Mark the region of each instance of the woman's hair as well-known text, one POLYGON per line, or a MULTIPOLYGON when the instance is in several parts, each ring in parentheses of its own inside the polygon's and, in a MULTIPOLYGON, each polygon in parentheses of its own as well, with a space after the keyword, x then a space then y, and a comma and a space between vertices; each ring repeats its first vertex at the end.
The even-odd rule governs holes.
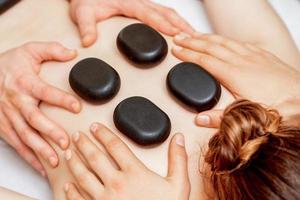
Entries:
POLYGON ((220 129, 210 140, 208 150, 205 156, 205 160, 211 169, 210 180, 215 197, 220 200, 270 200, 277 200, 281 199, 288 200, 300 200, 300 128, 284 125, 280 116, 277 111, 265 108, 258 104, 245 100, 241 100, 235 102, 226 109, 220 125, 220 129))

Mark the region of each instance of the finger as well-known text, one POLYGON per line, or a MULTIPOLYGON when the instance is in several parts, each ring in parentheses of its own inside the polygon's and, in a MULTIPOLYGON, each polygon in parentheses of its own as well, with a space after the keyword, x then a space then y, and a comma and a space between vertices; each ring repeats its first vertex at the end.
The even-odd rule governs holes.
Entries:
POLYGON ((94 8, 92 8, 88 6, 80 6, 76 11, 76 21, 78 25, 79 31, 81 36, 82 44, 85 47, 87 47, 93 44, 97 39, 97 34, 96 19, 94 11, 94 8))
POLYGON ((221 82, 224 86, 228 86, 230 80, 232 76, 229 74, 233 73, 232 74, 236 73, 236 69, 221 60, 210 55, 205 54, 198 52, 197 52, 177 46, 175 46, 172 50, 173 54, 179 59, 187 62, 191 62, 195 63, 199 65, 209 72, 221 82))
POLYGON ((58 158, 55 151, 53 149, 44 139, 40 136, 29 126, 27 124, 22 117, 17 111, 16 109, 6 107, 4 108, 3 109, 4 113, 10 121, 12 125, 18 136, 21 140, 23 142, 35 152, 40 155, 41 155, 44 160, 48 161, 48 162, 52 167, 56 167, 58 164, 58 158))
POLYGON ((200 33, 192 35, 199 39, 204 40, 215 43, 216 44, 221 45, 226 48, 227 48, 236 53, 240 55, 247 55, 251 53, 252 52, 248 50, 250 49, 245 48, 245 46, 241 43, 234 40, 229 39, 225 37, 220 36, 215 34, 203 34, 200 33))
POLYGON ((256 53, 261 53, 262 51, 263 50, 259 48, 254 45, 250 44, 251 43, 246 43, 245 46, 250 50, 256 53))
POLYGON ((176 27, 182 31, 191 34, 195 32, 195 31, 189 23, 185 20, 173 9, 168 8, 152 2, 151 1, 147 1, 157 12, 163 14, 166 19, 176 27))
POLYGON ((13 147, 20 156, 29 164, 35 169, 39 172, 40 172, 42 176, 46 176, 46 173, 41 163, 37 157, 32 150, 27 147, 20 139, 8 120, 5 116, 1 110, 0 115, 0 122, 1 132, 5 134, 2 137, 9 145, 13 147))
POLYGON ((66 194, 68 200, 84 200, 84 199, 81 195, 77 189, 74 184, 70 183, 66 183, 68 184, 65 184, 64 190, 66 194))
POLYGON ((167 35, 173 36, 181 31, 177 28, 171 23, 162 15, 158 13, 155 9, 148 7, 141 7, 140 9, 136 9, 136 18, 140 20, 157 30, 167 35))
POLYGON ((121 139, 113 133, 113 132, 103 125, 99 123, 93 123, 90 129, 95 138, 101 143, 116 162, 122 170, 130 170, 134 168, 135 167, 139 167, 143 166, 141 163, 128 147, 125 143, 123 143, 121 139))
POLYGON ((202 127, 213 128, 219 128, 222 118, 224 110, 208 110, 210 111, 205 111, 197 115, 196 120, 195 120, 197 125, 202 127))
POLYGON ((19 140, 21 139, 18 139, 17 144, 18 142, 16 150, 19 155, 30 165, 36 170, 43 176, 46 177, 47 175, 45 170, 43 166, 37 157, 31 149, 30 149, 19 140))
POLYGON ((24 78, 20 79, 18 84, 22 86, 30 95, 38 99, 46 102, 53 105, 57 106, 62 107, 72 112, 76 113, 80 112, 81 107, 80 103, 75 97, 60 89, 54 87, 46 83, 40 79, 38 78, 33 78, 29 79, 28 77, 24 76, 24 78))
POLYGON ((23 101, 24 102, 20 102, 20 111, 24 117, 27 122, 36 130, 40 132, 42 134, 50 138, 51 139, 58 145, 63 149, 66 149, 69 145, 69 138, 67 134, 64 130, 64 129, 44 115, 37 106, 27 102, 23 101))
POLYGON ((91 196, 94 197, 100 196, 101 192, 102 190, 103 192, 103 186, 101 183, 94 174, 90 172, 87 168, 82 162, 78 156, 75 152, 68 149, 65 153, 65 158, 67 162, 68 167, 70 170, 72 174, 81 188, 91 196))
POLYGON ((174 39, 175 44, 188 49, 207 54, 222 60, 226 62, 229 62, 235 59, 237 59, 237 54, 228 49, 223 47, 222 45, 216 44, 216 43, 204 40, 192 38, 192 37, 184 33, 175 36, 174 39))
POLYGON ((60 44, 56 42, 31 42, 24 45, 25 50, 29 51, 31 56, 33 56, 33 57, 36 62, 36 64, 40 64, 41 62, 50 60, 61 61, 67 61, 71 60, 75 58, 77 54, 75 50, 71 50, 66 48, 60 44))
POLYGON ((100 177, 104 184, 108 183, 112 178, 117 176, 117 171, 105 154, 84 134, 78 132, 72 135, 72 137, 75 144, 80 153, 81 153, 92 169, 96 174, 100 177))
POLYGON ((168 160, 169 165, 168 170, 168 174, 167 178, 174 182, 179 186, 181 186, 185 185, 189 183, 188 172, 187 163, 188 159, 187 154, 185 148, 185 143, 183 134, 178 134, 174 135, 170 143, 169 149, 168 160))

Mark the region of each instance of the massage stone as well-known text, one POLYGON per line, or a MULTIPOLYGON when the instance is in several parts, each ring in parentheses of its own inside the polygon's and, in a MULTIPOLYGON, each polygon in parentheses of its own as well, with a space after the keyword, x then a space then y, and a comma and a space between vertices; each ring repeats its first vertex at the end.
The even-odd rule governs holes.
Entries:
POLYGON ((216 105, 219 100, 221 93, 221 88, 219 83, 209 73, 198 65, 191 63, 187 62, 183 62, 178 64, 171 69, 168 75, 167 80, 167 85, 172 94, 176 97, 182 102, 187 105, 191 108, 199 112, 211 109, 216 105))
POLYGON ((166 41, 157 31, 145 24, 140 23, 136 23, 128 26, 121 30, 117 38, 117 46, 120 52, 127 58, 134 63, 142 67, 146 67, 157 64, 165 58, 168 52, 168 46, 166 41))
POLYGON ((79 61, 72 69, 69 75, 69 82, 72 89, 81 97, 87 101, 95 103, 102 103, 110 99, 115 96, 118 92, 120 88, 120 78, 118 73, 110 65, 103 61, 99 59, 95 58, 86 58, 86 59, 79 61))
POLYGON ((126 99, 119 103, 114 112, 114 122, 117 128, 128 137, 138 144, 143 146, 158 144, 163 142, 169 137, 171 127, 171 123, 169 117, 159 108, 149 100, 143 97, 135 96, 126 99))

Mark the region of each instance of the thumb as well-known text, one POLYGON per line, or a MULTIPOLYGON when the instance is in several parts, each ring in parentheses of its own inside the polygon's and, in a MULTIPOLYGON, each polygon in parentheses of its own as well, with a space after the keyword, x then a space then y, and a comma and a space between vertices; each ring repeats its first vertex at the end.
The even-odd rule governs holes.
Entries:
POLYGON ((39 64, 43 62, 44 61, 52 60, 57 61, 68 61, 75 58, 77 54, 75 50, 71 50, 66 48, 60 44, 56 42, 31 42, 24 45, 25 50, 32 56, 36 63, 39 64))
POLYGON ((175 182, 175 184, 181 187, 187 187, 188 190, 189 188, 189 184, 188 169, 187 165, 188 159, 185 147, 185 143, 183 134, 179 133, 175 135, 174 135, 170 143, 169 149, 168 160, 168 177, 171 181, 175 182))
POLYGON ((220 125, 224 111, 225 110, 210 110, 208 111, 202 112, 198 114, 195 121, 198 126, 200 126, 210 128, 218 128, 220 125))
POLYGON ((76 20, 81 37, 82 45, 85 47, 91 46, 96 41, 97 37, 96 16, 95 18, 94 8, 83 6, 81 7, 79 7, 77 12, 76 13, 76 20))

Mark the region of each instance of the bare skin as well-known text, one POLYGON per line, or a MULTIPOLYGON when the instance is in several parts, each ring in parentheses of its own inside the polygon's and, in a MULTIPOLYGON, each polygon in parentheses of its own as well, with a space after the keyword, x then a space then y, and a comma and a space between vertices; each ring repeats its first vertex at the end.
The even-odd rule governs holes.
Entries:
MULTIPOLYGON (((43 159, 47 160, 52 167, 56 167, 59 161, 56 153, 52 147, 38 133, 50 138, 64 150, 69 146, 69 138, 66 133, 60 125, 50 120, 39 110, 38 106, 41 101, 63 107, 77 114, 80 110, 80 102, 72 96, 43 82, 38 76, 40 69, 42 63, 49 60, 58 61, 67 61, 76 57, 76 51, 68 51, 56 43, 29 43, 1 54, 0 62, 5 63, 0 72, 1 88, 1 108, 0 117, 2 122, 0 126, 4 140, 14 147, 21 156, 45 177, 46 173, 33 151, 41 153, 43 159)), ((122 1, 116 0, 109 1, 99 0, 72 0, 70 3, 70 15, 74 22, 78 25, 82 38, 82 42, 84 46, 89 46, 96 41, 97 34, 96 23, 112 17, 116 15, 125 15, 133 18, 137 18, 165 33, 170 35, 174 35, 180 31, 192 32, 193 30, 190 25, 186 22, 173 10, 151 2, 146 0, 141 1, 131 0, 122 1)))
POLYGON ((87 47, 95 43, 98 35, 96 25, 99 22, 107 19, 112 17, 121 15, 132 18, 135 18, 151 26, 161 32, 167 35, 173 36, 181 31, 190 33, 194 32, 193 28, 181 17, 177 13, 175 10, 169 8, 153 2, 149 0, 78 0, 70 0, 70 14, 72 19, 78 27, 82 43, 83 46, 87 47))
MULTIPOLYGON (((207 34, 196 34, 192 36, 185 34, 175 36, 174 41, 177 46, 172 50, 175 56, 182 60, 196 63, 203 67, 218 79, 223 86, 227 88, 236 99, 246 99, 272 107, 280 111, 280 113, 286 120, 300 112, 300 72, 282 61, 274 55, 260 48, 248 43, 243 43, 231 40, 217 35, 207 34)), ((222 110, 211 110, 199 114, 196 119, 198 125, 209 127, 218 127, 222 114, 222 110)))
MULTIPOLYGON (((249 99, 279 110, 285 120, 289 120, 288 118, 300 113, 300 72, 289 66, 270 53, 253 45, 240 43, 217 35, 200 34, 193 37, 185 34, 182 34, 175 37, 174 42, 178 45, 173 50, 174 55, 182 60, 199 64, 214 75, 232 94, 237 99, 249 99), (290 112, 286 110, 287 106, 291 107, 290 112)), ((169 188, 162 177, 157 177, 157 174, 149 173, 149 169, 145 168, 125 144, 108 129, 101 124, 95 123, 91 126, 91 131, 94 136, 105 148, 108 154, 106 154, 96 147, 87 137, 80 133, 74 133, 73 138, 77 151, 80 152, 80 158, 69 149, 65 154, 69 169, 77 182, 70 183, 66 183, 65 190, 68 200, 80 199, 81 200, 100 199, 104 198, 110 200, 119 199, 123 200, 132 199, 140 199, 142 196, 136 196, 136 191, 140 191, 143 195, 143 199, 188 199, 188 193, 183 191, 187 191, 188 182, 186 180, 187 168, 183 165, 182 161, 186 162, 186 159, 179 159, 175 162, 174 155, 185 158, 179 151, 175 153, 174 140, 170 142, 169 164, 169 168, 179 168, 184 171, 175 172, 178 176, 174 177, 175 181, 181 183, 180 186, 173 186, 174 192, 169 188), (115 160, 119 167, 113 166, 110 162, 111 159, 115 160), (148 180, 142 185, 139 180, 148 180), (146 186, 147 190, 143 190, 146 186), (97 174, 97 177, 92 174, 97 174)), ((211 110, 201 113, 196 119, 196 123, 201 126, 212 127, 218 128, 222 115, 222 110, 211 110), (203 122, 203 116, 207 117, 206 124, 203 122)), ((205 198, 203 195, 197 199, 205 198)), ((167 178, 171 178, 168 174, 167 178)))
MULTIPOLYGON (((49 173, 49 177, 52 185, 54 189, 54 193, 58 194, 61 190, 62 186, 62 182, 69 182, 66 180, 71 180, 68 176, 70 177, 70 174, 67 174, 64 167, 64 163, 55 172, 53 170, 46 168, 49 173), (60 180, 62 179, 58 178, 62 176, 65 176, 64 180, 60 180)), ((66 121, 65 117, 69 117, 69 115, 62 112, 58 110, 54 111, 51 111, 52 107, 48 107, 46 106, 43 108, 45 112, 47 112, 49 116, 54 119, 60 114, 62 114, 62 123, 64 124, 66 121)), ((126 140, 126 142, 130 147, 134 149, 135 154, 138 154, 138 156, 141 160, 141 155, 138 148, 133 147, 131 143, 130 142, 126 140)), ((82 127, 77 129, 84 130, 86 130, 83 132, 87 132, 89 131, 85 129, 85 124, 87 127, 89 123, 92 121, 88 120, 87 120, 83 123, 82 127)), ((147 159, 142 158, 143 162, 145 162, 148 167, 153 168, 153 165, 147 163, 147 159)), ((113 126, 110 121, 104 123, 109 125, 109 127, 113 127, 113 126)), ((70 130, 70 132, 74 132, 77 130, 75 130, 70 126, 68 130, 70 130)), ((189 137, 187 140, 191 139, 191 138, 193 134, 190 134, 190 133, 194 131, 188 131, 189 132, 189 137)), ((185 127, 187 131, 189 128, 191 130, 192 130, 190 125, 189 127, 185 127)), ((190 185, 196 185, 193 180, 190 185)), ((193 165, 194 169, 196 169, 198 165, 193 165)), ((55 80, 55 78, 49 78, 49 79, 50 83, 51 81, 50 79, 55 80)), ((94 109, 87 109, 88 111, 92 111, 94 109)), ((190 115, 189 117, 185 118, 186 120, 190 119, 190 115)), ((187 147, 191 146, 190 145, 190 142, 189 141, 187 147)), ((226 105, 225 101, 224 103, 223 101, 223 106, 226 105)), ((196 198, 195 193, 194 194, 193 198, 196 198)), ((259 30, 261 29, 255 29, 255 31, 259 30)), ((142 152, 146 155, 148 153, 142 152)), ((287 62, 291 62, 288 59, 287 62)), ((106 112, 100 112, 104 114, 106 112)), ((83 121, 81 120, 83 119, 79 120, 77 121, 83 121)), ((250 43, 254 43, 256 42, 252 42, 250 43)), ((99 52, 97 52, 98 56, 99 52)), ((100 118, 104 118, 102 117, 100 116, 100 118)), ((177 121, 175 122, 179 122, 181 121, 177 121)), ((45 166, 47 166, 46 163, 45 166)), ((67 126, 69 125, 64 125, 67 126)), ((155 154, 158 155, 160 154, 155 154)), ((198 197, 199 198, 200 194, 198 197)))
POLYGON ((170 142, 169 153, 169 160, 168 175, 165 177, 160 176, 147 168, 132 152, 125 143, 109 129, 98 123, 93 123, 91 127, 91 132, 98 142, 104 146, 109 155, 116 163, 117 167, 113 166, 107 155, 102 151, 84 134, 78 132, 73 135, 73 140, 80 157, 86 160, 89 166, 97 176, 90 172, 88 168, 83 164, 75 151, 67 150, 65 156, 69 168, 79 185, 81 190, 87 196, 82 195, 74 184, 65 184, 65 190, 68 200, 85 199, 90 199, 129 200, 140 200, 143 193, 143 199, 148 200, 158 199, 173 200, 189 200, 190 186, 187 167, 187 155, 185 149, 184 135, 180 134, 176 134, 170 142))
POLYGON ((204 4, 207 14, 215 33, 237 41, 250 43, 270 52, 279 57, 282 61, 295 68, 300 70, 300 56, 299 51, 288 30, 282 20, 277 14, 267 0, 242 0, 244 1, 236 0, 204 0, 204 4))
POLYGON ((27 43, 18 48, 12 49, 0 55, 0 63, 3 63, 0 72, 0 109, 0 115, 1 121, 0 125, 1 133, 1 137, 17 151, 22 158, 23 158, 44 176, 47 174, 34 153, 34 151, 54 167, 58 165, 58 159, 56 153, 53 149, 40 135, 48 137, 63 149, 68 148, 69 140, 67 134, 58 123, 48 119, 39 109, 39 103, 44 101, 57 106, 62 107, 72 112, 76 113, 80 111, 80 102, 73 96, 61 90, 50 85, 42 80, 38 75, 41 69, 41 63, 49 60, 65 62, 75 58, 77 52, 67 49, 58 43, 27 43))

